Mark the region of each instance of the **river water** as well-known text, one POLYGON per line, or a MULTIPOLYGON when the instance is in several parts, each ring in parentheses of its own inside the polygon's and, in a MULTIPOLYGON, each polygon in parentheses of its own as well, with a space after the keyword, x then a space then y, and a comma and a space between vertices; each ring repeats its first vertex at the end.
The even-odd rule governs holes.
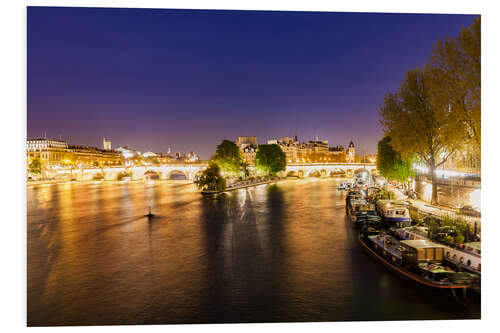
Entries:
POLYGON ((446 296, 420 288, 394 274, 362 250, 357 240, 357 231, 351 227, 345 215, 345 193, 336 190, 338 179, 314 179, 291 180, 234 191, 215 199, 201 196, 194 184, 183 181, 72 183, 27 186, 27 305, 28 325, 78 325, 320 321, 438 319, 480 318, 479 304, 464 307, 446 296), (149 222, 145 216, 149 205, 156 216, 149 222))

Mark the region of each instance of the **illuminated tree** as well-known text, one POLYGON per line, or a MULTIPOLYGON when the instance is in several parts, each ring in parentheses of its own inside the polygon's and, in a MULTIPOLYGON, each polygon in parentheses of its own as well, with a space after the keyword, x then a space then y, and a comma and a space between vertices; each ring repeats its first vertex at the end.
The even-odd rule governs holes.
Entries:
POLYGON ((250 172, 249 165, 247 161, 243 160, 241 164, 241 168, 240 172, 241 172, 243 178, 248 178, 250 174, 250 172))
POLYGON ((391 147, 391 140, 389 136, 385 136, 378 144, 378 149, 377 170, 386 178, 390 180, 393 179, 397 180, 403 183, 403 184, 407 184, 409 178, 414 177, 414 173, 412 169, 412 158, 403 159, 399 153, 391 147))
POLYGON ((40 175, 41 173, 42 165, 40 159, 36 158, 35 158, 31 160, 28 165, 28 172, 33 175, 40 175))
POLYGON ((449 118, 456 130, 461 132, 467 144, 480 159, 481 143, 481 20, 478 16, 470 27, 463 27, 457 39, 447 38, 443 41, 439 40, 436 44, 431 55, 430 63, 431 67, 432 101, 434 107, 446 109, 454 116, 449 118))
POLYGON ((447 109, 437 108, 431 103, 431 82, 429 67, 407 71, 405 80, 401 84, 397 93, 390 93, 385 96, 384 103, 380 108, 381 121, 385 134, 391 137, 391 145, 404 159, 415 156, 427 166, 432 179, 432 203, 437 203, 437 189, 435 185, 435 170, 447 160, 459 147, 463 142, 463 135, 456 130, 455 122, 451 120, 452 116, 447 109))
POLYGON ((264 144, 258 146, 255 159, 255 166, 261 171, 270 175, 276 175, 280 171, 285 171, 286 167, 286 155, 278 145, 274 144, 264 144))
POLYGON ((225 178, 221 176, 220 171, 220 167, 216 162, 212 161, 205 170, 202 171, 199 177, 197 185, 200 189, 205 189, 215 191, 224 191, 226 188, 226 183, 225 178))
POLYGON ((216 153, 213 159, 219 166, 222 172, 232 175, 236 175, 240 172, 243 161, 240 149, 234 142, 227 140, 223 140, 221 144, 218 145, 216 149, 216 153))

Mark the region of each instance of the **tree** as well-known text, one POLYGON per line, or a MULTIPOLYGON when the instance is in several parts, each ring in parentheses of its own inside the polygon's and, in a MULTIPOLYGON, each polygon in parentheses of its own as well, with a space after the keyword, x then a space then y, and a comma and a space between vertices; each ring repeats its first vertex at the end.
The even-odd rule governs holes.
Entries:
POLYGON ((213 159, 220 167, 221 171, 228 174, 232 175, 239 174, 243 160, 240 149, 234 142, 227 140, 223 140, 221 144, 218 145, 216 149, 216 153, 213 159))
POLYGON ((243 160, 241 164, 241 168, 240 172, 241 172, 243 178, 248 178, 250 174, 249 163, 247 161, 243 160))
POLYGON ((412 167, 412 158, 403 159, 399 153, 395 150, 393 148, 390 143, 391 139, 388 135, 378 142, 378 149, 377 168, 384 177, 388 179, 395 179, 405 184, 408 182, 409 178, 414 177, 414 173, 412 167))
POLYGON ((480 159, 481 145, 481 20, 478 16, 470 27, 463 27, 457 39, 447 38, 443 41, 439 39, 432 52, 430 61, 432 78, 431 83, 433 87, 432 102, 436 108, 444 108, 454 115, 451 118, 457 131, 461 131, 463 136, 471 149, 480 159))
POLYGON ((258 146, 255 159, 255 166, 261 171, 270 175, 276 175, 280 171, 285 171, 286 167, 286 156, 279 146, 275 144, 264 144, 258 146))
POLYGON ((437 108, 431 103, 431 97, 430 72, 428 67, 408 71, 405 79, 401 84, 397 93, 390 93, 385 96, 384 103, 379 110, 382 124, 385 134, 391 137, 391 145, 405 159, 411 156, 415 156, 427 166, 432 179, 432 204, 437 203, 437 189, 435 185, 435 170, 441 165, 456 151, 463 140, 461 133, 456 131, 454 124, 451 120, 452 116, 447 109, 437 108))
POLYGON ((226 183, 225 178, 221 176, 220 171, 220 167, 216 162, 212 161, 205 170, 202 171, 198 180, 197 186, 201 189, 205 189, 215 191, 224 191, 226 188, 226 183))
POLYGON ((36 158, 35 158, 31 160, 28 165, 28 172, 33 175, 40 175, 41 173, 42 165, 40 159, 36 158))

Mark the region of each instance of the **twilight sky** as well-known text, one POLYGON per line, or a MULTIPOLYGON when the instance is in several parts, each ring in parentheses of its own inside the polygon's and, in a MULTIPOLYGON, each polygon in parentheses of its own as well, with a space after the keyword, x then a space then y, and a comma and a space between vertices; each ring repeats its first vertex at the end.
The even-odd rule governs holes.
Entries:
POLYGON ((93 8, 28 7, 27 26, 28 75, 27 80, 27 138, 42 137, 44 132, 51 138, 63 138, 71 143, 101 147, 103 136, 111 140, 114 148, 125 145, 144 151, 196 151, 204 158, 210 158, 221 139, 234 139, 240 135, 256 135, 260 143, 297 132, 301 141, 312 139, 317 135, 335 145, 347 145, 351 138, 359 151, 374 152, 382 133, 378 120, 378 107, 383 101, 384 94, 396 90, 407 70, 425 64, 437 38, 456 37, 461 27, 472 23, 475 15, 380 14, 249 11, 229 11, 93 8))

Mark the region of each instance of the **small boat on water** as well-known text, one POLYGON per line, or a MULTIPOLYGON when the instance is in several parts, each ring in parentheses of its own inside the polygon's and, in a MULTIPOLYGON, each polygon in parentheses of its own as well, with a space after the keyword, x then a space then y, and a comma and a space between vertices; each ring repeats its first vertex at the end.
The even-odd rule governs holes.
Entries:
POLYGON ((378 200, 376 204, 378 214, 381 216, 383 222, 386 226, 399 228, 411 226, 411 220, 409 212, 409 205, 407 202, 399 200, 378 200))
POLYGON ((400 276, 410 280, 420 285, 433 289, 450 290, 453 296, 459 297, 454 290, 462 290, 465 297, 466 290, 473 287, 478 282, 478 275, 464 272, 458 272, 444 262, 444 246, 425 240, 406 240, 400 241, 390 235, 374 232, 372 228, 367 228, 360 235, 359 239, 362 246, 366 251, 400 276))
POLYGON ((351 204, 352 201, 359 200, 364 200, 365 196, 364 192, 358 189, 350 189, 346 196, 346 212, 349 212, 351 204))
POLYGON ((356 225, 359 226, 378 226, 381 221, 381 218, 377 213, 374 207, 374 204, 369 204, 370 206, 365 209, 360 210, 357 214, 356 219, 356 225))
POLYGON ((352 184, 349 182, 346 181, 344 182, 339 183, 338 188, 338 190, 348 190, 352 188, 352 184))
POLYGON ((348 215, 352 223, 356 226, 361 226, 367 224, 374 225, 380 222, 381 218, 377 214, 375 209, 375 205, 371 203, 364 199, 351 199, 348 208, 348 215))
POLYGON ((352 223, 356 221, 356 215, 359 210, 364 206, 368 204, 368 202, 363 198, 358 198, 354 199, 350 199, 347 206, 347 213, 352 223))

